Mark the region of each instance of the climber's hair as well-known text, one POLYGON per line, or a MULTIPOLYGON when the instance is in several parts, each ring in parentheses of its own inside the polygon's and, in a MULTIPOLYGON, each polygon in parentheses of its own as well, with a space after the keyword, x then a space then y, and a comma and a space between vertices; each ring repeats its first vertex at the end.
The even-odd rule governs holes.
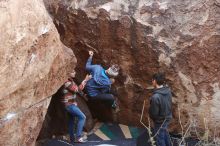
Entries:
POLYGON ((152 77, 152 81, 155 80, 158 85, 164 85, 165 83, 165 74, 161 72, 157 72, 159 73, 155 73, 152 77))

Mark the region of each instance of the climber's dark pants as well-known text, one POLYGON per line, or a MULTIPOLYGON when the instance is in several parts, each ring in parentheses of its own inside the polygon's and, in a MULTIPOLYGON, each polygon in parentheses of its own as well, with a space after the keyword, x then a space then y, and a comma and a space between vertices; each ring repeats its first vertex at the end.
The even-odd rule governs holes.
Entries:
POLYGON ((103 94, 99 94, 93 97, 90 97, 90 100, 102 100, 103 101, 110 106, 112 106, 115 100, 114 96, 112 95, 114 94, 101 93, 103 94))

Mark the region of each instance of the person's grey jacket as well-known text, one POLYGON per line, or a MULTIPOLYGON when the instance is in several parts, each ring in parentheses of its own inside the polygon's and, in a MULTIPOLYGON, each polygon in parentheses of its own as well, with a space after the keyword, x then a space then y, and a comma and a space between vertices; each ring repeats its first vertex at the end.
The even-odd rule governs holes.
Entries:
POLYGON ((149 114, 151 119, 156 123, 163 123, 164 120, 171 120, 172 118, 172 96, 170 88, 168 86, 164 86, 161 88, 155 89, 152 96, 150 100, 149 114))

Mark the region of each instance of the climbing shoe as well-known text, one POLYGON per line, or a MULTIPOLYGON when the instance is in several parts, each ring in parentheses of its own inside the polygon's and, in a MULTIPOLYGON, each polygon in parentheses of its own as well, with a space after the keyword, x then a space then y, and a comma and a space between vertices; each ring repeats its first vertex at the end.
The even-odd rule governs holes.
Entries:
POLYGON ((113 108, 115 113, 119 112, 120 110, 119 106, 115 100, 113 104, 112 103, 112 108, 113 108))
POLYGON ((116 109, 117 104, 115 100, 112 105, 113 110, 115 107, 116 109))
POLYGON ((74 142, 79 143, 84 143, 88 141, 88 140, 83 137, 80 137, 74 142))

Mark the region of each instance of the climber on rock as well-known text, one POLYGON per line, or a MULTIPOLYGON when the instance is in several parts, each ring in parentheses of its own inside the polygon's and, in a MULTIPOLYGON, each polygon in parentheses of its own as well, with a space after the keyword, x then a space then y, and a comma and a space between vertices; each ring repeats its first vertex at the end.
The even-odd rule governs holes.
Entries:
POLYGON ((113 65, 109 68, 106 70, 100 65, 92 65, 93 51, 89 51, 89 57, 86 64, 86 69, 92 76, 92 77, 88 82, 85 88, 90 100, 102 100, 109 104, 114 110, 116 112, 120 111, 119 110, 119 108, 118 103, 116 98, 111 91, 111 86, 115 81, 114 77, 118 76, 119 72, 119 66, 117 65, 113 65))
POLYGON ((86 117, 82 111, 81 111, 77 105, 76 98, 76 94, 81 92, 85 86, 87 82, 91 77, 91 75, 87 75, 84 80, 83 80, 79 86, 77 86, 73 80, 75 77, 75 71, 72 71, 72 73, 70 73, 70 78, 69 76, 68 81, 65 82, 62 88, 63 98, 63 102, 65 106, 65 108, 69 115, 68 126, 68 130, 70 137, 71 144, 72 143, 76 142, 81 143, 86 142, 86 139, 83 138, 82 133, 83 127, 85 123, 86 117), (74 123, 75 125, 74 119, 77 118, 78 118, 76 132, 76 138, 75 140, 74 133, 74 123))
POLYGON ((149 112, 150 118, 153 120, 154 124, 154 130, 153 132, 156 139, 156 145, 159 146, 171 146, 170 136, 169 135, 168 130, 168 126, 172 117, 172 97, 171 90, 165 83, 165 75, 162 73, 156 73, 158 74, 154 74, 152 79, 152 83, 155 89, 154 88, 153 94, 150 99, 150 103, 149 112))

